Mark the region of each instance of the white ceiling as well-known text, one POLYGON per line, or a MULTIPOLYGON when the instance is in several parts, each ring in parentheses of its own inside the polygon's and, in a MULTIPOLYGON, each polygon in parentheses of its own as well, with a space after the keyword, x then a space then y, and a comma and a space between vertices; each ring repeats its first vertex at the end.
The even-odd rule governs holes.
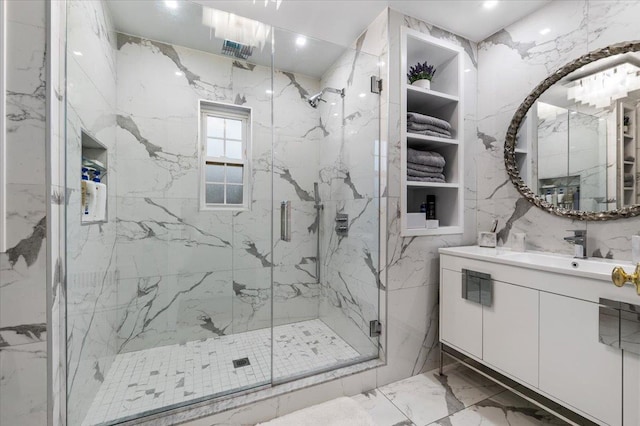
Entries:
POLYGON ((195 0, 193 1, 263 22, 271 25, 343 45, 350 45, 362 32, 387 6, 406 14, 430 23, 476 42, 480 41, 547 4, 552 0, 501 0, 494 9, 484 9, 482 0, 287 0, 283 0, 277 11, 273 2, 264 7, 264 0, 238 0, 195 0))
MULTIPOLYGON (((222 40, 212 36, 210 29, 202 25, 202 5, 232 13, 262 22, 276 27, 275 42, 279 48, 274 59, 276 68, 320 78, 324 72, 344 51, 344 46, 350 46, 367 27, 385 8, 389 7, 475 41, 481 40, 546 4, 552 0, 501 0, 491 11, 482 7, 483 0, 415 0, 411 1, 355 0, 283 0, 278 11, 272 1, 265 7, 264 0, 227 0, 204 0, 178 1, 176 8, 169 8, 164 0, 108 0, 108 4, 117 31, 220 55, 222 40), (294 44, 298 33, 309 37, 307 46, 299 48, 294 44)), ((262 50, 255 49, 250 61, 260 65, 271 66, 270 45, 262 50)))

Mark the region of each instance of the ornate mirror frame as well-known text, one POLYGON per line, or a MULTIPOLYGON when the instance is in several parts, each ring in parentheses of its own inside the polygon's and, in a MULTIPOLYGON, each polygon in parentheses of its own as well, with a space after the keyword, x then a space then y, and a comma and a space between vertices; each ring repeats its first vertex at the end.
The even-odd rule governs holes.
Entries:
POLYGON ((640 204, 609 211, 602 212, 571 210, 555 206, 533 192, 522 179, 515 159, 515 147, 517 140, 517 132, 528 111, 538 98, 551 86, 569 74, 583 66, 603 58, 625 53, 640 51, 640 41, 631 41, 611 45, 588 53, 567 64, 560 68, 544 80, 525 98, 516 111, 507 130, 504 147, 504 154, 506 170, 513 184, 522 196, 535 206, 551 214, 571 219, 580 220, 601 221, 640 216, 640 204))

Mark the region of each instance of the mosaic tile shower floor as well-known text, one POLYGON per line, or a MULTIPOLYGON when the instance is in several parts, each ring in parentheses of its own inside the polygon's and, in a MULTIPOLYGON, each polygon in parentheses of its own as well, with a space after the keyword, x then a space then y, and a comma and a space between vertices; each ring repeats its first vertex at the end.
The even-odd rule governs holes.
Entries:
MULTIPOLYGON (((82 425, 93 425, 106 424, 145 412, 206 397, 222 394, 271 383, 271 329, 263 329, 238 334, 120 354, 116 357, 101 386, 82 425), (250 365, 235 368, 232 360, 249 358, 250 365)), ((273 358, 273 374, 275 379, 293 377, 359 359, 361 355, 320 320, 317 319, 274 327, 273 332, 274 353, 273 358)))

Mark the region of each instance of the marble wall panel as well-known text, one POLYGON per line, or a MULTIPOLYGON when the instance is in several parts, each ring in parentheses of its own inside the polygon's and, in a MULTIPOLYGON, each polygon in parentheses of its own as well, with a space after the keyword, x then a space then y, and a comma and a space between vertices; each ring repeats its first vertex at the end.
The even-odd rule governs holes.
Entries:
POLYGON ((115 33, 109 12, 102 1, 71 1, 66 3, 67 35, 67 54, 66 164, 62 163, 67 175, 66 205, 67 209, 66 222, 67 251, 66 255, 67 281, 67 395, 69 424, 77 424, 82 421, 117 352, 117 286, 118 278, 116 248, 117 211, 116 194, 117 183, 116 108, 116 78, 115 33), (103 180, 107 187, 107 222, 98 224, 81 223, 81 195, 80 191, 82 156, 82 131, 100 142, 107 150, 106 157, 107 173, 103 180))
POLYGON ((6 180, 6 236, 7 250, 0 255, 0 423, 22 425, 45 424, 47 420, 47 341, 48 337, 46 272, 47 260, 47 220, 46 213, 49 203, 46 181, 46 40, 46 6, 44 1, 12 2, 5 4, 6 60, 6 84, 4 88, 6 97, 6 132, 5 136, 7 161, 6 180))
POLYGON ((478 149, 477 168, 487 171, 478 177, 478 229, 486 229, 494 218, 500 221, 498 228, 500 243, 508 246, 510 231, 527 233, 528 248, 532 249, 572 254, 573 247, 561 239, 567 234, 567 229, 588 229, 588 255, 631 260, 630 236, 640 222, 638 218, 609 222, 578 222, 549 215, 534 207, 520 197, 509 181, 505 171, 502 151, 505 133, 511 118, 519 103, 525 98, 535 85, 560 66, 590 51, 616 42, 637 39, 637 32, 631 22, 640 9, 639 2, 621 1, 565 1, 551 3, 483 41, 479 44, 478 111, 478 149), (544 27, 551 30, 547 35, 539 34, 544 27))

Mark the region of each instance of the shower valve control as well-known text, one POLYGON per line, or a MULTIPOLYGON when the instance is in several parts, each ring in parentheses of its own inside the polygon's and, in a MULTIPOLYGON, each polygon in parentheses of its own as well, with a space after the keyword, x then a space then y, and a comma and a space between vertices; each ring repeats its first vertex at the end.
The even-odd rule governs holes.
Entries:
POLYGON ((348 236, 349 225, 348 224, 349 218, 347 214, 339 213, 338 213, 335 218, 336 224, 336 231, 337 235, 342 236, 348 236))

